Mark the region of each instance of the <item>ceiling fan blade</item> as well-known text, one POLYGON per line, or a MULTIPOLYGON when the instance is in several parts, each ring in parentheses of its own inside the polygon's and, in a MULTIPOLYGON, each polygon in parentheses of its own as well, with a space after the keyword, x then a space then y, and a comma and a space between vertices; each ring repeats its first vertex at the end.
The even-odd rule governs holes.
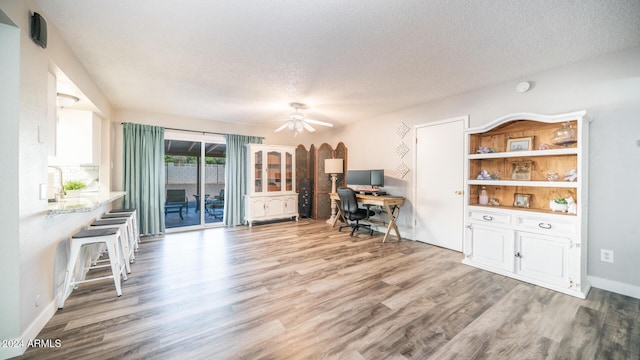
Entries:
POLYGON ((303 126, 307 131, 312 132, 316 131, 312 126, 303 121, 301 122, 303 126))
POLYGON ((285 123, 276 129, 274 132, 278 132, 286 128, 287 128, 287 127, 289 123, 287 122, 285 123))
POLYGON ((313 124, 329 127, 333 127, 333 124, 327 122, 316 120, 305 118, 303 121, 313 124))

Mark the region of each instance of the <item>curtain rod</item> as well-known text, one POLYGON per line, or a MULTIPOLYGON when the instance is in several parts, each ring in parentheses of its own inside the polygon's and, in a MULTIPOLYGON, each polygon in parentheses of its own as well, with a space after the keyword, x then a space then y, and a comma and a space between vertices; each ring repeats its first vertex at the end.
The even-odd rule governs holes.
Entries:
MULTIPOLYGON (((200 133, 204 135, 205 134, 224 135, 231 135, 228 133, 213 132, 205 131, 191 130, 174 128, 164 127, 162 127, 166 130, 170 130, 187 132, 200 133)), ((256 136, 260 138, 265 139, 265 137, 263 136, 256 136)), ((123 123, 125 122, 121 122, 121 125, 125 124, 123 123)))

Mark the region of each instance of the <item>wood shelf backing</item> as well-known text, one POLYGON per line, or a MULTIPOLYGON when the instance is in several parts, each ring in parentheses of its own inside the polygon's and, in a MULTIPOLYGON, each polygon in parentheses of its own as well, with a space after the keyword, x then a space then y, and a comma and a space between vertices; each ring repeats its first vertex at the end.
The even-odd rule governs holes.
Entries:
MULTIPOLYGON (((543 123, 531 120, 517 120, 497 127, 485 133, 471 134, 470 137, 469 150, 473 155, 480 146, 492 148, 498 152, 507 152, 507 140, 517 138, 534 137, 532 149, 538 149, 541 144, 548 144, 552 149, 575 148, 576 144, 566 147, 554 145, 551 140, 553 136, 553 132, 561 126, 561 123, 543 123)), ((577 120, 568 121, 573 127, 577 127, 577 120)))
POLYGON ((531 181, 546 181, 548 173, 557 173, 562 181, 567 172, 577 167, 577 155, 556 155, 558 156, 537 157, 533 158, 523 157, 476 159, 470 160, 469 169, 470 180, 474 180, 482 170, 486 170, 491 174, 497 174, 499 180, 512 180, 512 176, 514 168, 514 163, 531 161, 531 181))
POLYGON ((535 210, 552 212, 549 208, 549 200, 560 197, 565 198, 570 196, 577 201, 575 189, 547 187, 504 186, 484 185, 471 185, 469 191, 469 205, 478 205, 479 190, 483 187, 486 189, 490 199, 496 199, 500 202, 500 207, 509 207, 516 210, 535 210), (516 193, 521 194, 530 194, 529 208, 513 207, 514 201, 514 197, 516 193))

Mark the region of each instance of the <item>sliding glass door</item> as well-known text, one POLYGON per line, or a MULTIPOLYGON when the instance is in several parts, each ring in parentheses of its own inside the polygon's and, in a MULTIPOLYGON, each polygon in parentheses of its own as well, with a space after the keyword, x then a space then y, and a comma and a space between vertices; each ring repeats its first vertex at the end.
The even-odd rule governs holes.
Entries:
POLYGON ((225 171, 226 145, 218 143, 205 143, 205 152, 204 156, 205 170, 205 196, 206 198, 204 206, 205 215, 204 219, 206 224, 217 223, 222 223, 224 213, 225 185, 225 171))
POLYGON ((166 189, 165 220, 167 232, 177 229, 196 229, 211 226, 221 225, 224 215, 224 189, 226 146, 223 136, 201 135, 203 134, 166 130, 165 135, 165 185, 166 189))

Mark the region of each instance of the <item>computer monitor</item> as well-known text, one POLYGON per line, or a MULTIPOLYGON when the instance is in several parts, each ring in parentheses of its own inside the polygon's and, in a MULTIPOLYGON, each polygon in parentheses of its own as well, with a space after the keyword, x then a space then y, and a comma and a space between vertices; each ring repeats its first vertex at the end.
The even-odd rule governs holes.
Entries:
POLYGON ((384 170, 348 170, 346 174, 346 181, 347 185, 356 185, 376 187, 384 187, 384 170))
POLYGON ((370 170, 370 185, 373 187, 384 187, 384 170, 370 170))
POLYGON ((367 186, 370 185, 371 176, 369 170, 348 170, 346 174, 346 181, 347 185, 363 185, 367 186))

